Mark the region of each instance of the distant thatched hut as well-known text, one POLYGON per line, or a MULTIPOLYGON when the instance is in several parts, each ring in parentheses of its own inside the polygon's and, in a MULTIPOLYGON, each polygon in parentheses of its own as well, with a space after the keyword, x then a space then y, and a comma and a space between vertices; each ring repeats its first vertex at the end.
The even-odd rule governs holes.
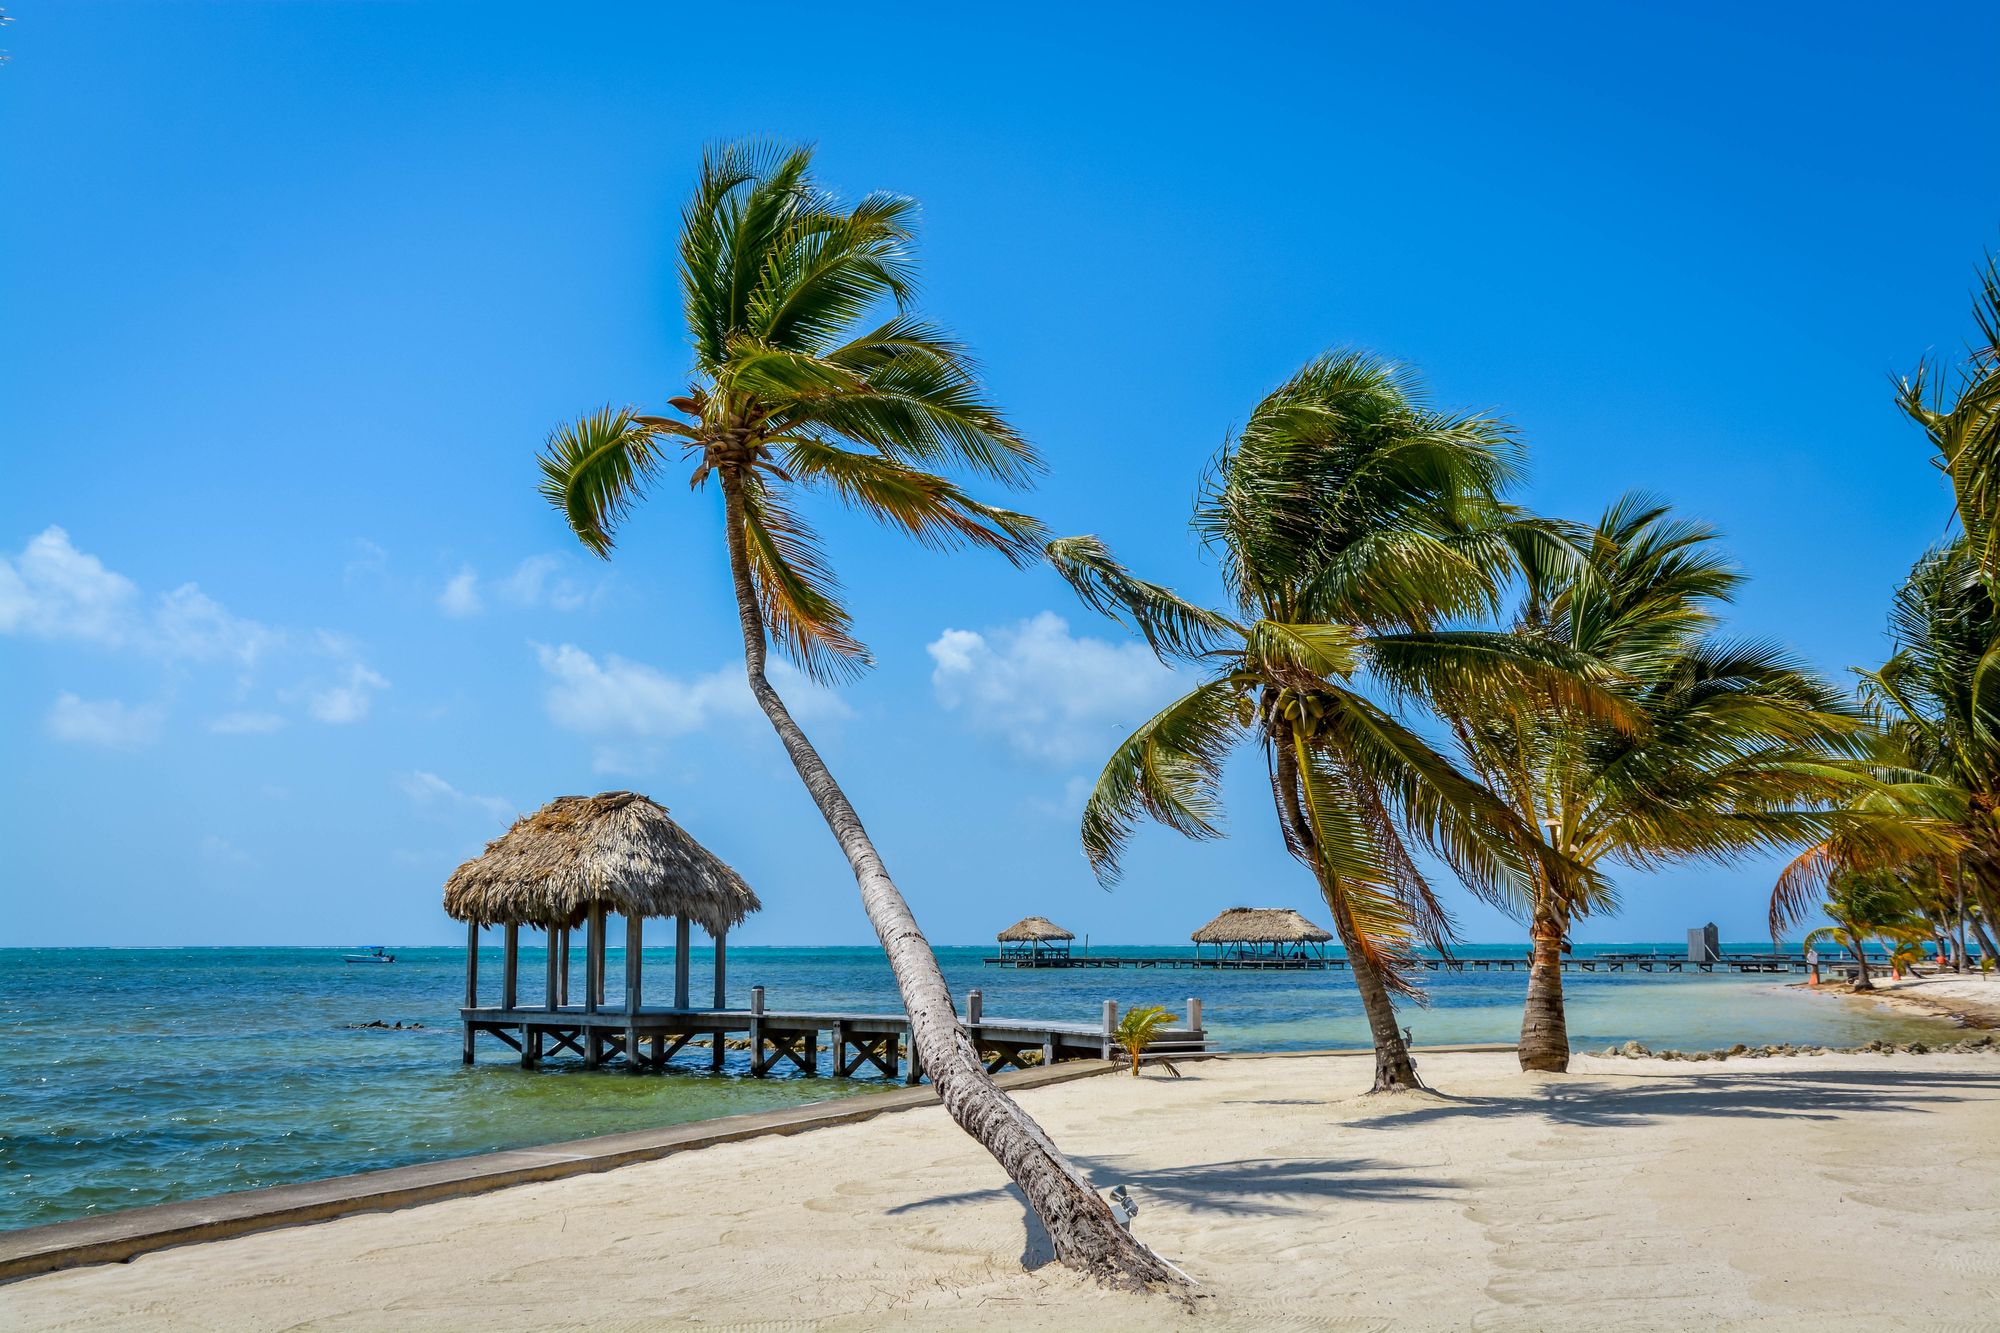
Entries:
POLYGON ((715 1008, 724 1007, 725 935, 762 904, 741 877, 676 824, 662 807, 643 795, 623 791, 559 798, 519 819, 478 858, 462 863, 445 882, 444 907, 449 916, 468 923, 467 1009, 478 1009, 477 948, 480 927, 503 926, 506 956, 501 1010, 516 1010, 518 932, 521 927, 549 930, 550 945, 545 1004, 552 1011, 568 1003, 569 934, 578 923, 589 926, 583 1014, 595 1014, 604 1007, 606 916, 613 913, 625 919, 625 1012, 637 1013, 642 1000, 640 965, 644 919, 670 916, 676 920, 675 1009, 688 1009, 690 923, 699 924, 715 943, 715 1008))
POLYGON ((1043 916, 1029 916, 1000 932, 997 937, 1003 958, 1032 961, 1048 958, 1068 959, 1073 934, 1043 916))
POLYGON ((1325 960, 1325 944, 1333 938, 1331 933, 1309 921, 1294 909, 1261 909, 1239 907, 1226 910, 1191 935, 1199 960, 1204 946, 1215 946, 1217 959, 1241 965, 1254 965, 1262 960, 1277 963, 1298 960, 1325 960))

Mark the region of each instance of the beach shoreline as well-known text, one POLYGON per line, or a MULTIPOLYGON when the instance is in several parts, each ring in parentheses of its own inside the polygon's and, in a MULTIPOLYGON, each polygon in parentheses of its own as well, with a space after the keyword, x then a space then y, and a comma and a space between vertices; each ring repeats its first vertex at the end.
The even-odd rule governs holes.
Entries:
MULTIPOLYGON (((1853 1314, 1849 1277, 1866 1265, 1869 1309, 1917 1324, 1962 1317, 2000 1282, 2000 1204, 1983 1184, 2000 1165, 2000 1055, 1827 1055, 1699 1064, 1577 1056, 1570 1075, 1522 1075, 1508 1052, 1438 1053, 1419 1057, 1436 1093, 1364 1098, 1368 1054, 1224 1058, 1186 1067, 1185 1078, 1105 1076, 1026 1090, 1020 1097, 1101 1189, 1125 1183, 1140 1204, 1137 1232, 1199 1280, 1198 1313, 1217 1328, 1327 1323, 1349 1328, 1691 1326, 1771 1329, 1853 1314), (1922 1134, 1922 1153, 1894 1149, 1922 1134)), ((933 1105, 861 1123, 725 1144, 590 1175, 168 1250, 121 1264, 67 1270, 0 1287, 0 1314, 10 1326, 295 1326, 520 1329, 561 1323, 784 1322, 803 1327, 1093 1327, 1181 1317, 1170 1302, 1103 1292, 1056 1265, 999 1169, 933 1105)))
POLYGON ((1874 990, 1857 992, 1844 982, 1827 982, 1816 988, 1793 982, 1793 989, 1844 998, 1850 1002, 1874 1004, 1913 1015, 1950 1020, 1967 1029, 2000 1030, 2000 977, 1977 975, 1935 974, 1891 980, 1886 975, 1874 978, 1874 990))

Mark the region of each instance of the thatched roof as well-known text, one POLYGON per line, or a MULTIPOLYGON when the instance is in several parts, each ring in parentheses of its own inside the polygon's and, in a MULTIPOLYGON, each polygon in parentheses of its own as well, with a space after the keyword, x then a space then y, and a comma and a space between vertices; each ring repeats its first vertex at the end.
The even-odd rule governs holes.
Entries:
POLYGON ((460 865, 445 883, 444 906, 449 916, 482 924, 577 925, 595 902, 615 914, 659 917, 684 914, 714 936, 762 907, 756 895, 732 869, 699 844, 648 797, 629 792, 605 792, 592 797, 564 796, 521 818, 477 858, 460 865))
POLYGON ((1039 916, 1030 916, 1000 932, 996 938, 1002 943, 1060 940, 1073 940, 1076 936, 1046 918, 1039 916))
POLYGON ((1195 943, 1327 942, 1333 938, 1331 933, 1314 924, 1293 909, 1258 909, 1239 907, 1226 910, 1191 935, 1195 943))

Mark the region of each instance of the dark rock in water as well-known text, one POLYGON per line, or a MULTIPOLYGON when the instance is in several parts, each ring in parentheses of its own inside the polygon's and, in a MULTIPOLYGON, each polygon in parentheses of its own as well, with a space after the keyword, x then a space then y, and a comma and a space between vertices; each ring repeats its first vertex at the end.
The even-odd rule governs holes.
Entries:
POLYGON ((1732 1056, 1745 1054, 1748 1050, 1747 1044, 1739 1043, 1729 1048, 1725 1054, 1732 1056))

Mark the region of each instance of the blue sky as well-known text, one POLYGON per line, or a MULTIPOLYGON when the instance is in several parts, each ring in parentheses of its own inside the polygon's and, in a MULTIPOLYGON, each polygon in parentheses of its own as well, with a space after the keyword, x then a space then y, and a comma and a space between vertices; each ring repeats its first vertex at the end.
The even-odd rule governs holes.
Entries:
MULTIPOLYGON (((1962 343, 1973 264, 2000 227, 2000 153, 1985 130, 2000 99, 2000 11, 1934 5, 1921 23, 1877 6, 1026 7, 834 25, 822 7, 487 6, 11 3, 0 81, 0 712, 6 944, 449 941, 439 882, 515 812, 567 791, 648 790, 761 890, 752 943, 860 942, 869 938, 847 871, 740 686, 714 498, 667 486, 633 519, 613 562, 586 558, 535 494, 534 452, 552 424, 603 402, 658 403, 688 366, 670 267, 673 220, 704 142, 753 134, 815 140, 828 184, 908 193, 923 201, 926 309, 961 332, 1052 471, 1028 505, 1062 531, 1099 531, 1139 570, 1204 596, 1216 587, 1185 526, 1200 466, 1260 395, 1319 349, 1357 344, 1418 365, 1441 403, 1503 411, 1532 446, 1530 504, 1579 517, 1640 486, 1720 525, 1751 578, 1732 623, 1791 644, 1830 672, 1880 658, 1888 592, 1945 521, 1945 496, 1890 401, 1887 376, 1962 343)), ((801 689, 801 707, 935 940, 972 943, 1032 910, 1101 941, 1175 941, 1225 905, 1313 903, 1278 843, 1253 762, 1235 776, 1233 838, 1198 848, 1158 830, 1142 835, 1114 894, 1095 888, 1074 842, 1081 784, 1172 681, 1045 573, 915 552, 862 524, 819 510, 880 669, 838 695, 801 689)), ((1710 918, 1736 939, 1758 935, 1771 864, 1624 877, 1625 915, 1584 925, 1582 939, 1662 939, 1710 918)), ((1457 895, 1468 939, 1514 939, 1519 928, 1457 895)))

